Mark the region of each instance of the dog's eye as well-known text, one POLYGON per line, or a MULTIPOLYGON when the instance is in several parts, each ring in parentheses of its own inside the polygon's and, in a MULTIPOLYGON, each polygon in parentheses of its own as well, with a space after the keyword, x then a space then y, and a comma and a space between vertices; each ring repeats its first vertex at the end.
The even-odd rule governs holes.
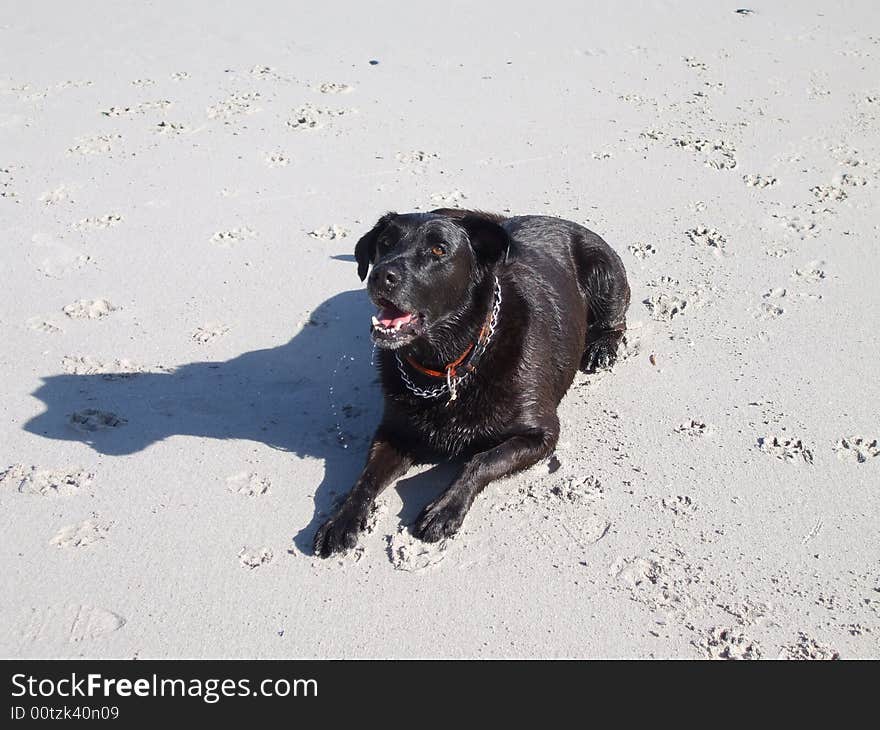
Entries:
POLYGON ((431 249, 431 253, 435 256, 440 257, 445 255, 446 251, 444 247, 436 243, 431 249))

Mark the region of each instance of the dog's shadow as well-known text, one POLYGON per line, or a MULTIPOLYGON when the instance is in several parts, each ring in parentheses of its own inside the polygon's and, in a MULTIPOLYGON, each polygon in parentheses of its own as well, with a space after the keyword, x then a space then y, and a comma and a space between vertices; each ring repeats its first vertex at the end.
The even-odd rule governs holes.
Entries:
MULTIPOLYGON (((166 371, 129 373, 65 374, 46 376, 33 395, 45 404, 46 411, 25 423, 24 430, 47 438, 85 442, 102 454, 118 456, 136 453, 175 434, 221 439, 251 440, 304 457, 323 459, 325 473, 314 493, 313 518, 292 539, 297 549, 311 555, 314 534, 335 504, 350 489, 361 470, 372 433, 381 416, 381 393, 375 368, 370 366, 371 346, 365 321, 371 308, 363 289, 338 294, 322 303, 295 337, 279 347, 248 352, 226 361, 193 362, 166 371), (101 420, 101 413, 110 413, 126 421, 121 426, 87 430, 101 420), (71 415, 89 410, 100 412, 72 421, 71 415)), ((408 523, 440 490, 438 478, 446 472, 432 469, 401 481, 408 489, 400 519, 408 523)), ((312 493, 311 484, 293 483, 292 492, 312 493)))

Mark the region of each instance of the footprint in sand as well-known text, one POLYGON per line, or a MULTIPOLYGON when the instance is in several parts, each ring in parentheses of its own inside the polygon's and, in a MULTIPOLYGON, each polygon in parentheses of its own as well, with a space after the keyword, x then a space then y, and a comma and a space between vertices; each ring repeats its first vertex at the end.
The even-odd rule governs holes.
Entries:
POLYGON ((123 616, 103 608, 80 604, 72 604, 33 608, 28 621, 22 632, 23 638, 29 641, 57 643, 62 642, 76 643, 100 637, 120 629, 127 622, 123 616))
POLYGON ((702 437, 708 435, 712 432, 711 426, 701 421, 692 419, 675 428, 674 432, 691 437, 702 437))
POLYGON ((758 319, 766 321, 776 319, 782 316, 785 312, 784 308, 772 302, 762 302, 754 316, 758 319))
POLYGON ((533 486, 529 485, 526 489, 526 494, 537 497, 539 501, 543 499, 556 499, 572 504, 579 504, 599 500, 606 492, 606 488, 599 479, 592 475, 576 475, 563 477, 546 492, 542 486, 537 493, 533 493, 533 486))
POLYGON ((646 299, 642 302, 649 312, 652 319, 662 322, 669 322, 674 318, 684 312, 688 304, 686 300, 674 294, 669 294, 664 292, 660 292, 646 299))
POLYGON ((62 310, 67 316, 73 319, 99 319, 108 316, 119 309, 106 299, 86 300, 82 299, 65 306, 62 310))
POLYGON ((179 136, 187 133, 191 131, 190 127, 186 124, 177 122, 161 121, 152 128, 153 132, 158 135, 173 137, 179 136))
POLYGON ((94 474, 82 468, 55 470, 41 469, 36 466, 26 466, 22 464, 15 464, 0 473, 0 488, 7 487, 14 489, 23 494, 31 494, 48 497, 63 496, 73 496, 82 490, 91 487, 94 481, 94 474))
POLYGON ((665 509, 671 512, 676 516, 689 516, 697 511, 697 507, 692 498, 686 495, 673 495, 661 498, 661 506, 665 509))
POLYGON ((65 549, 72 548, 85 548, 104 540, 106 533, 110 530, 110 525, 101 522, 95 513, 92 517, 81 522, 61 528, 49 542, 54 546, 65 549))
POLYGON ((658 253, 656 247, 649 243, 636 243, 628 246, 629 251, 635 258, 643 260, 658 253))
POLYGON ((761 188, 765 188, 777 185, 777 178, 771 175, 751 174, 747 174, 743 176, 743 181, 747 186, 761 188))
POLYGON ((123 138, 121 134, 102 134, 78 139, 67 151, 68 154, 93 155, 107 154, 113 151, 116 146, 121 142, 123 138))
POLYGON ((406 527, 400 527, 396 534, 387 536, 387 556, 395 569, 407 572, 419 572, 438 565, 446 557, 447 541, 443 540, 437 543, 426 543, 414 537, 406 527))
POLYGON ((716 252, 723 252, 727 243, 726 237, 715 229, 703 226, 698 226, 685 232, 686 234, 693 243, 699 245, 705 245, 716 250, 716 252))
POLYGON ((799 216, 790 216, 773 213, 772 217, 777 219, 783 227, 784 227, 791 233, 802 239, 812 238, 817 236, 820 232, 820 228, 815 221, 805 219, 799 216))
POLYGON ((93 82, 89 80, 66 80, 56 84, 55 88, 59 90, 69 89, 84 88, 92 86, 93 82))
MULTIPOLYGON (((662 141, 666 136, 665 132, 661 130, 651 128, 639 133, 639 138, 648 140, 654 142, 658 141, 662 141)), ((620 97, 626 99, 629 97, 620 97)))
POLYGON ((793 644, 783 647, 779 657, 780 659, 793 660, 838 660, 840 656, 839 652, 835 649, 829 646, 821 644, 814 639, 803 632, 799 632, 797 641, 793 644))
POLYGON ((271 485, 270 480, 255 473, 241 472, 226 478, 226 488, 230 492, 248 497, 255 497, 264 495, 268 493, 271 485))
POLYGON ((45 192, 38 200, 48 206, 61 204, 62 203, 74 203, 75 201, 72 196, 72 190, 68 187, 64 185, 60 185, 60 186, 52 190, 45 192))
POLYGON ((343 116, 352 112, 352 110, 321 108, 310 104, 306 104, 294 110, 286 123, 289 128, 296 130, 310 130, 319 129, 331 122, 333 118, 343 116))
MULTIPOLYGON (((117 359, 109 361, 100 361, 88 356, 78 356, 66 355, 62 358, 61 365, 65 373, 76 375, 101 375, 104 380, 112 380, 135 377, 150 370, 134 362, 126 359, 117 359)), ((158 366, 153 370, 167 372, 169 368, 158 366)))
POLYGON ((109 213, 104 215, 93 217, 89 217, 82 219, 71 226, 73 230, 81 231, 90 230, 105 230, 122 222, 123 218, 120 214, 109 213))
POLYGON ((796 270, 792 275, 792 279, 813 283, 818 283, 826 278, 826 272, 822 267, 826 262, 819 260, 810 261, 805 267, 796 270))
POLYGON ((765 453, 785 462, 792 463, 802 460, 808 464, 813 464, 813 455, 811 450, 805 446, 801 439, 793 437, 779 436, 758 437, 757 444, 759 449, 765 453))
POLYGON ((678 279, 665 275, 653 279, 645 282, 645 286, 661 288, 678 287, 680 283, 678 279))
POLYGON ((110 412, 106 412, 95 409, 87 409, 71 414, 69 418, 69 424, 78 431, 85 432, 94 432, 119 427, 126 424, 128 420, 110 412))
POLYGON ((276 152, 272 153, 264 153, 264 161, 267 166, 271 168, 283 167, 288 165, 290 162, 290 158, 281 152, 276 152))
POLYGON ((684 57, 683 59, 687 67, 703 72, 708 70, 707 64, 694 57, 684 57))
POLYGON ((858 463, 864 463, 871 459, 880 456, 880 445, 878 445, 878 439, 859 436, 852 436, 839 439, 835 445, 834 450, 840 460, 858 463))
MULTIPOLYGON (((655 98, 635 93, 617 95, 618 100, 631 104, 637 107, 641 107, 648 106, 658 108, 658 102, 655 98)), ((652 139, 657 139, 664 134, 656 130, 649 130, 639 136, 652 139)))
POLYGON ((132 106, 114 106, 101 112, 102 116, 112 117, 120 117, 136 115, 142 115, 152 111, 163 111, 169 108, 173 103, 168 100, 158 100, 139 103, 132 106))
POLYGON ((64 248, 56 256, 43 259, 37 268, 40 273, 50 278, 59 279, 82 269, 90 264, 95 265, 95 260, 89 255, 76 253, 76 251, 64 248))
POLYGON ((634 596, 638 595, 635 591, 659 584, 663 573, 663 566, 656 560, 639 557, 627 558, 623 557, 615 561, 609 569, 609 574, 632 591, 634 596))
POLYGON ((354 87, 345 83, 335 82, 323 82, 314 87, 313 88, 320 93, 325 94, 343 94, 350 93, 354 87))
POLYGON ((211 106, 206 111, 208 118, 215 119, 228 120, 241 115, 249 115, 261 111, 261 109, 258 104, 262 95, 258 92, 234 92, 230 96, 211 106))
POLYGON ((29 329, 47 334, 58 334, 63 333, 63 329, 51 322, 39 317, 35 317, 28 319, 26 323, 29 329))
POLYGON ((308 233, 309 237, 325 240, 334 240, 347 237, 350 231, 344 227, 334 224, 329 224, 317 229, 313 230, 308 233))
POLYGON ((757 643, 743 635, 731 629, 725 628, 712 628, 706 638, 698 644, 709 659, 738 660, 756 660, 761 658, 762 650, 757 643))
POLYGON ((783 315, 786 310, 776 302, 787 297, 787 292, 785 288, 777 287, 765 293, 762 297, 765 301, 760 304, 758 310, 754 316, 759 319, 766 320, 770 320, 775 319, 783 315))
POLYGON ((197 328, 191 335, 191 339, 198 344, 205 345, 210 343, 228 333, 230 329, 228 326, 220 324, 213 325, 209 324, 197 328))
POLYGON ((569 526, 563 527, 581 547, 598 543, 600 541, 608 535, 612 527, 612 522, 597 515, 590 515, 579 519, 574 523, 569 523, 569 526))
POLYGON ((253 549, 247 547, 243 547, 238 554, 239 561, 242 566, 251 570, 258 568, 269 563, 273 560, 274 555, 272 550, 266 547, 253 549))
POLYGON ((294 79, 286 76, 273 67, 265 65, 254 65, 248 72, 251 78, 263 81, 286 82, 294 81, 294 79))
POLYGON ((737 168, 736 150, 733 144, 724 140, 709 140, 700 138, 682 137, 676 137, 672 139, 673 146, 702 156, 705 165, 713 169, 721 170, 737 168))
POLYGON ((846 191, 841 188, 834 185, 821 185, 810 188, 810 191, 818 201, 822 202, 827 201, 843 201, 848 197, 846 191))
POLYGON ((428 152, 421 150, 412 150, 414 151, 401 152, 395 153, 395 159, 403 164, 409 165, 422 164, 427 163, 433 159, 437 159, 440 157, 435 153, 428 152))
POLYGON ((411 173, 415 174, 422 175, 427 173, 432 163, 439 159, 438 154, 422 150, 401 151, 395 154, 395 158, 401 165, 401 169, 407 170, 411 173))
POLYGON ((256 237, 256 232, 247 226, 216 232, 211 238, 211 242, 225 247, 234 245, 256 237))
POLYGON ((870 183, 866 178, 848 173, 841 173, 841 174, 832 179, 832 183, 837 186, 857 187, 866 186, 870 183))
POLYGON ((18 195, 13 188, 14 180, 12 176, 12 166, 6 166, 4 167, 0 167, 0 181, 0 198, 3 198, 11 200, 18 198, 18 195))
POLYGON ((445 206, 459 207, 468 197, 466 193, 458 189, 447 192, 440 192, 429 195, 432 203, 445 206))
POLYGON ((758 308, 758 312, 755 315, 756 318, 765 320, 772 319, 777 319, 785 314, 785 310, 778 305, 771 302, 761 302, 761 306, 758 308))

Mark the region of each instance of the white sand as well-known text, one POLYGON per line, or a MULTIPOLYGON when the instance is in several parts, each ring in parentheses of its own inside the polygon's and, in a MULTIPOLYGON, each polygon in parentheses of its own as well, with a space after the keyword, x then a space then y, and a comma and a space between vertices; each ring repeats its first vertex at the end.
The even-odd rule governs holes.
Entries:
POLYGON ((0 501, 0 656, 125 657, 649 657, 880 656, 880 456, 880 401, 877 269, 880 173, 880 48, 876 4, 865 0, 841 10, 823 2, 752 3, 753 15, 735 14, 735 4, 652 2, 627 11, 604 3, 493 3, 284 3, 257 13, 211 2, 183 13, 180 3, 7 3, 0 24, 0 223, 2 227, 0 501), (579 377, 563 405, 558 461, 486 489, 455 541, 424 547, 401 530, 452 477, 448 466, 412 475, 381 498, 372 529, 354 555, 324 562, 309 555, 320 511, 351 487, 378 416, 379 394, 370 365, 369 308, 350 258, 355 240, 384 210, 428 209, 439 204, 558 215, 594 228, 622 253, 633 287, 629 354, 610 375, 579 377))

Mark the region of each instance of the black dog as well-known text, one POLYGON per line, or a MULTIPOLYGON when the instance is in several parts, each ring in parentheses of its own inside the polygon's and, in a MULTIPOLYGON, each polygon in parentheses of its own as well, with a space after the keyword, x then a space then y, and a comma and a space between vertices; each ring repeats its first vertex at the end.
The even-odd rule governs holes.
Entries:
POLYGON ((575 223, 546 216, 505 217, 476 211, 441 209, 430 213, 387 214, 356 244, 355 255, 362 281, 372 263, 367 292, 380 311, 373 317, 372 338, 381 349, 379 360, 385 402, 384 415, 372 441, 364 471, 336 514, 318 530, 314 552, 323 557, 354 546, 377 495, 415 463, 442 456, 468 456, 461 474, 441 497, 423 511, 413 530, 424 541, 437 541, 457 532, 477 494, 491 481, 523 470, 553 453, 560 432, 556 409, 579 368, 587 372, 614 364, 626 326, 625 316, 631 295, 621 259, 598 235, 575 223))

